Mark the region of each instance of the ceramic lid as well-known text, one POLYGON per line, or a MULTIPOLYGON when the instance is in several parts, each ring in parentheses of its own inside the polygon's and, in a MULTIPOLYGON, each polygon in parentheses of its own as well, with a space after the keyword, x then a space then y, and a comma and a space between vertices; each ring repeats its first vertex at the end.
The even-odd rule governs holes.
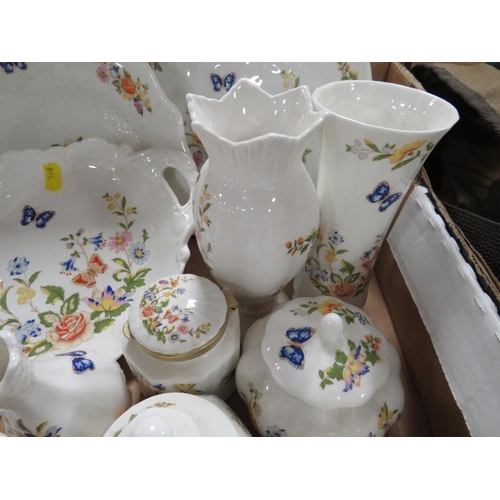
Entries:
POLYGON ((269 317, 262 344, 262 355, 275 380, 285 391, 312 406, 323 409, 331 409, 347 407, 355 407, 365 404, 386 381, 389 375, 389 355, 388 342, 382 333, 361 309, 350 305, 336 298, 320 296, 295 299, 287 303, 269 317))
POLYGON ((237 437, 237 433, 230 419, 223 411, 210 401, 201 396, 179 393, 169 393, 155 396, 146 399, 133 406, 118 418, 105 433, 104 437, 237 437))
POLYGON ((180 361, 193 358, 205 353, 217 343, 223 335, 226 327, 230 310, 236 308, 236 303, 229 292, 220 290, 218 286, 206 278, 190 274, 180 274, 160 279, 138 292, 130 309, 128 325, 128 331, 124 330, 126 336, 135 340, 142 347, 151 354, 165 360, 180 361))

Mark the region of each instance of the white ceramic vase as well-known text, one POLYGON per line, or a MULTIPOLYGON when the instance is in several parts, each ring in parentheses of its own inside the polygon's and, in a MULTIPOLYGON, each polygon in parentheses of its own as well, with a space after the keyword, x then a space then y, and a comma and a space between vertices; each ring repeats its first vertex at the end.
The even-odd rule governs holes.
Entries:
POLYGON ((364 305, 374 264, 389 227, 412 182, 435 145, 456 122, 459 117, 455 108, 444 100, 422 91, 396 84, 374 81, 340 81, 320 87, 312 94, 315 108, 328 113, 324 126, 317 189, 320 202, 321 218, 318 236, 304 268, 294 280, 295 296, 331 295, 360 307, 364 305))
POLYGON ((18 340, 14 334, 5 330, 0 330, 0 414, 4 419, 6 436, 17 437, 95 437, 102 436, 113 421, 132 405, 132 397, 123 373, 118 363, 103 353, 86 349, 60 353, 47 353, 32 359, 23 354, 18 340))
POLYGON ((319 205, 314 185, 302 162, 302 157, 308 140, 319 128, 325 113, 313 111, 311 98, 307 87, 300 87, 272 97, 248 79, 242 79, 220 100, 189 94, 187 100, 193 128, 207 149, 209 158, 202 168, 194 192, 195 231, 199 248, 206 264, 220 285, 231 289, 238 301, 241 312, 248 315, 263 315, 271 310, 282 287, 292 279, 303 266, 316 237, 319 220, 319 205))

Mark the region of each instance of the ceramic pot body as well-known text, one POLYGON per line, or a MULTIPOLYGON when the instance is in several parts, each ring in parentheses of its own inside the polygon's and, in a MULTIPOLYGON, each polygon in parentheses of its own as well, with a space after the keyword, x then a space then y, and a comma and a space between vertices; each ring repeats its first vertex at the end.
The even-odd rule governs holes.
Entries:
POLYGON ((212 394, 226 400, 235 390, 234 372, 239 359, 240 349, 240 335, 238 311, 231 311, 225 336, 208 352, 199 357, 187 361, 171 362, 155 358, 144 351, 136 342, 124 337, 123 344, 123 353, 126 360, 137 380, 142 394, 148 397, 167 392, 183 392, 197 395, 206 394, 212 394))
POLYGON ((313 99, 315 107, 329 112, 323 128, 322 148, 317 186, 321 213, 320 229, 317 240, 304 268, 294 280, 295 296, 329 295, 338 297, 360 307, 365 303, 372 270, 388 229, 412 182, 426 159, 437 143, 458 119, 458 113, 452 105, 443 100, 419 90, 384 82, 360 82, 336 82, 319 88, 314 92, 313 99))
POLYGON ((50 353, 34 358, 29 358, 23 354, 16 336, 10 332, 3 330, 0 334, 0 414, 4 419, 7 436, 81 437, 94 436, 102 436, 114 420, 131 406, 132 398, 123 373, 118 363, 108 356, 96 351, 86 350, 78 350, 56 354, 50 353))
POLYGON ((161 393, 180 392, 195 394, 214 394, 224 399, 230 396, 235 389, 234 374, 240 352, 240 322, 236 299, 226 290, 222 291, 216 284, 206 278, 189 274, 182 274, 162 278, 137 293, 130 309, 128 322, 124 330, 123 351, 126 360, 137 379, 142 393, 148 397, 161 393))
POLYGON ((202 168, 194 193, 195 230, 198 244, 205 262, 218 282, 232 290, 243 313, 265 314, 273 305, 271 298, 275 298, 285 284, 294 277, 303 266, 316 235, 319 221, 319 205, 314 185, 301 161, 309 136, 316 132, 324 115, 313 112, 307 89, 302 87, 273 97, 248 80, 241 80, 219 101, 199 96, 188 95, 188 106, 193 120, 192 126, 207 149, 209 159, 202 168))
MULTIPOLYGON (((360 309, 323 297, 317 297, 308 303, 307 299, 296 299, 282 306, 280 310, 253 323, 244 339, 242 354, 236 372, 237 391, 246 403, 250 418, 255 428, 263 437, 384 436, 388 428, 396 422, 402 414, 404 403, 404 393, 400 378, 400 361, 396 350, 370 322, 360 309), (276 316, 286 314, 293 318, 285 323, 294 325, 312 324, 333 309, 341 315, 345 333, 345 346, 340 348, 335 342, 325 350, 322 337, 323 333, 319 328, 312 328, 313 337, 306 340, 295 338, 285 329, 277 328, 276 316)), ((306 328, 300 327, 291 329, 303 335, 306 328)))

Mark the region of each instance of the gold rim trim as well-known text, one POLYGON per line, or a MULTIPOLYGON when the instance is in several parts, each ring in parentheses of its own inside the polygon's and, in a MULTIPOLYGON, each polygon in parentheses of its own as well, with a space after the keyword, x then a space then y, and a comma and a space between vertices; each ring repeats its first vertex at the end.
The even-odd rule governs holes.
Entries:
POLYGON ((122 331, 125 337, 130 340, 135 342, 141 349, 151 356, 159 360, 177 362, 190 360, 201 356, 213 348, 221 339, 226 331, 230 316, 230 313, 238 308, 237 302, 230 290, 224 289, 222 291, 225 297, 227 305, 227 309, 225 319, 218 333, 205 344, 200 347, 184 353, 167 354, 154 351, 144 346, 139 342, 135 338, 130 330, 130 328, 128 320, 124 323, 122 331))

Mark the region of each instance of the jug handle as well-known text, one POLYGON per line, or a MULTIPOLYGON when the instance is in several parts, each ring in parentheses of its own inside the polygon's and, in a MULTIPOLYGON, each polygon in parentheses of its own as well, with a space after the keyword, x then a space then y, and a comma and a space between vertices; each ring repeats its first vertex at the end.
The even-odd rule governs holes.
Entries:
POLYGON ((8 377, 12 377, 18 365, 26 358, 22 351, 21 346, 15 334, 14 334, 8 330, 0 330, 0 342, 5 346, 7 355, 5 359, 2 353, 3 348, 0 344, 0 386, 2 382, 6 383, 8 377))
POLYGON ((188 246, 188 242, 194 231, 193 197, 194 187, 199 175, 197 168, 191 155, 185 153, 179 150, 167 149, 164 158, 165 161, 161 163, 160 171, 161 170, 168 189, 176 202, 174 206, 174 225, 173 230, 178 239, 177 259, 179 264, 183 269, 190 256, 190 252, 188 246))

